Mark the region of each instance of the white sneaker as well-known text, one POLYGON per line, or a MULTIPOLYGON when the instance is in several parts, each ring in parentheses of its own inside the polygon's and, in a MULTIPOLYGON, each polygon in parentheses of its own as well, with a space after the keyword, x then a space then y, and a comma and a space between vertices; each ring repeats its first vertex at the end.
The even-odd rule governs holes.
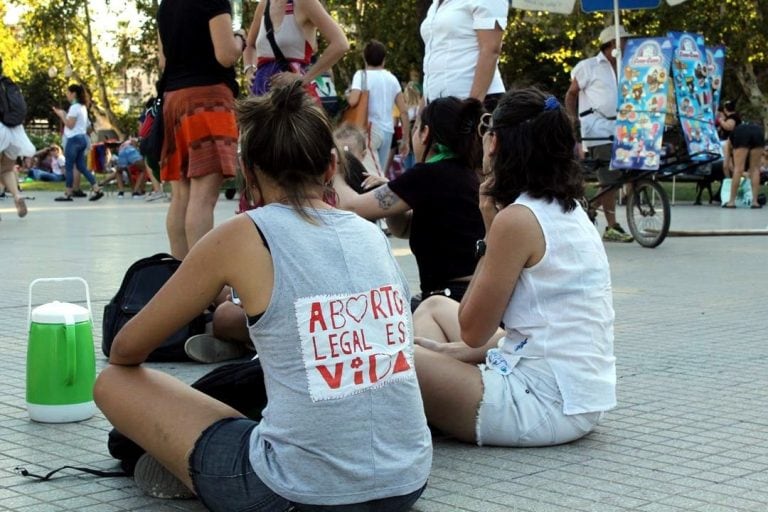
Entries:
POLYGON ((147 195, 145 199, 146 202, 150 202, 158 200, 163 199, 167 196, 166 195, 163 191, 158 191, 156 192, 152 192, 147 195))
POLYGON ((161 499, 191 499, 195 497, 194 493, 182 483, 179 479, 163 466, 153 457, 145 452, 138 460, 134 472, 134 479, 137 487, 150 496, 161 499))
POLYGON ((194 361, 202 363, 215 363, 240 358, 246 356, 249 352, 248 348, 242 343, 222 341, 210 334, 201 334, 191 336, 185 343, 184 350, 188 357, 194 361))

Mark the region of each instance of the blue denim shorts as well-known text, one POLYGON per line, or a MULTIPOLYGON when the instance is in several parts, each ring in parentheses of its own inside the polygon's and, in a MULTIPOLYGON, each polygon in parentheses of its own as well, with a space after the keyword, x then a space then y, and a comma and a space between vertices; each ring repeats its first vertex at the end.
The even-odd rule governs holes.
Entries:
POLYGON ((348 512, 385 512, 406 511, 417 501, 425 488, 420 489, 407 495, 386 498, 358 504, 322 506, 293 503, 273 492, 254 472, 249 459, 250 439, 252 431, 257 425, 256 421, 245 418, 225 418, 214 423, 205 430, 197 441, 189 459, 189 473, 193 482, 195 492, 202 503, 213 512, 331 511, 348 512))
POLYGON ((135 163, 144 160, 137 148, 131 145, 129 145, 124 148, 118 153, 118 167, 125 168, 135 163))

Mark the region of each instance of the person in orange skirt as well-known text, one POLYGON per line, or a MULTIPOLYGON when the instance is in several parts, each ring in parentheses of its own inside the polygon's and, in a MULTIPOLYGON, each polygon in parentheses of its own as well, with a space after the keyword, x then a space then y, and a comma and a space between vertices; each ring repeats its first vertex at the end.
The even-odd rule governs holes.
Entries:
POLYGON ((164 70, 162 75, 164 139, 160 162, 162 181, 170 181, 172 194, 166 222, 171 254, 182 260, 194 244, 214 226, 214 211, 222 181, 235 175, 236 169, 238 133, 234 113, 234 99, 239 93, 234 68, 245 46, 245 32, 232 29, 231 6, 229 0, 164 0, 159 7, 157 20, 160 37, 160 61, 164 70))

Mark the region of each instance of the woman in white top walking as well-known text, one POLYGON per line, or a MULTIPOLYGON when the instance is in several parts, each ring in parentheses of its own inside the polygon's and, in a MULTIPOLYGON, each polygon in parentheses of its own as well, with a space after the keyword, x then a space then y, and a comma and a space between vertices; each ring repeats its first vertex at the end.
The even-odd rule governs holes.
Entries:
POLYGON ((395 129, 392 112, 394 106, 398 109, 403 130, 400 149, 400 156, 405 157, 410 151, 410 125, 408 115, 408 107, 405 102, 400 83, 394 75, 384 68, 386 53, 386 46, 377 40, 371 40, 366 45, 363 53, 366 69, 357 71, 353 77, 348 98, 348 104, 352 107, 358 104, 363 90, 369 91, 368 118, 370 125, 370 148, 377 157, 377 164, 382 175, 387 175, 385 167, 395 129))
POLYGON ((65 192, 63 196, 57 197, 54 201, 72 201, 73 191, 73 174, 75 166, 91 185, 92 190, 90 200, 95 201, 104 196, 103 192, 98 185, 94 176, 87 168, 85 154, 89 146, 87 131, 89 121, 86 103, 85 90, 81 85, 73 84, 68 87, 66 96, 71 105, 67 111, 53 106, 53 110, 64 124, 64 137, 66 141, 64 150, 65 156, 65 192))
MULTIPOLYGON (((503 96, 493 114, 486 114, 478 128, 483 137, 484 170, 489 177, 481 189, 480 206, 486 228, 486 239, 477 241, 478 264, 466 294, 452 317, 434 314, 435 321, 447 323, 440 332, 453 333, 461 339, 424 341, 416 354, 417 373, 429 422, 464 441, 496 446, 545 446, 573 441, 593 430, 603 412, 615 406, 615 359, 613 355, 613 311, 609 265, 600 237, 577 200, 583 195, 582 177, 573 156, 574 137, 568 115, 556 99, 534 88, 511 91, 503 96), (503 336, 495 334, 503 321, 503 336)), ((415 318, 415 329, 418 336, 421 322, 415 318)))

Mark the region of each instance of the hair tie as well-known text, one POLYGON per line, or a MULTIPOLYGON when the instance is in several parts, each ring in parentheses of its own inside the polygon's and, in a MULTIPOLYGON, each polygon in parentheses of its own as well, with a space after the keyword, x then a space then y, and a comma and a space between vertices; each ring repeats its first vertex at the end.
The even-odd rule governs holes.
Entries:
POLYGON ((560 107, 560 103, 559 102, 554 96, 550 95, 545 99, 544 106, 544 111, 549 111, 558 109, 560 107))

